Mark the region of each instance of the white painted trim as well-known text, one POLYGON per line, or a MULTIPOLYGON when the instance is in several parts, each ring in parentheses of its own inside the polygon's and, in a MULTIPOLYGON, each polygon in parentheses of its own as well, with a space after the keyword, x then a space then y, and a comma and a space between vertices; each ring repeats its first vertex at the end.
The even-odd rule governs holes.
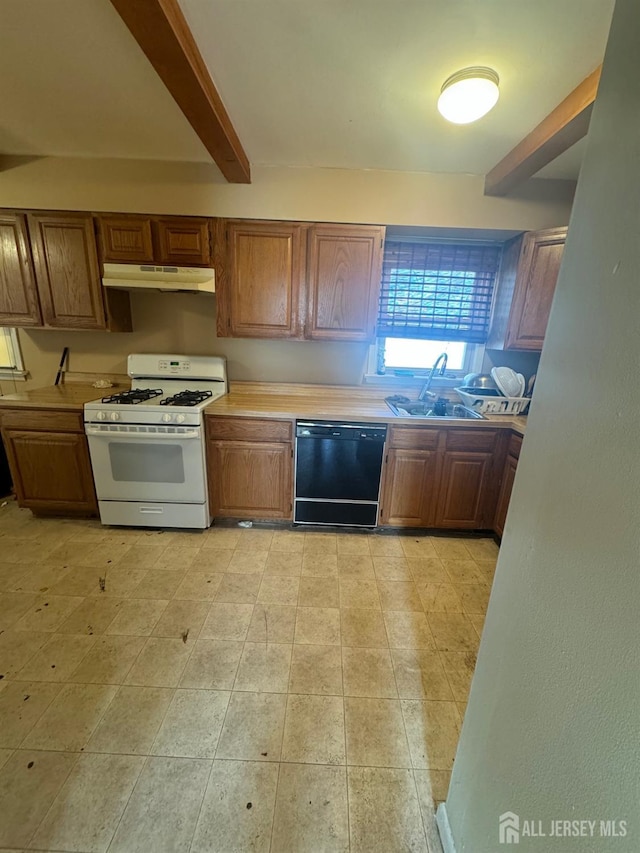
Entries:
POLYGON ((24 367, 16 329, 12 327, 0 328, 0 333, 5 337, 9 353, 13 358, 14 365, 10 366, 6 365, 0 366, 1 371, 8 374, 8 378, 14 375, 19 375, 24 373, 24 367))
POLYGON ((16 369, 4 369, 0 368, 0 381, 4 380, 6 381, 10 380, 19 381, 26 381, 29 375, 29 371, 20 371, 16 369))
MULTIPOLYGON (((377 374, 365 374, 361 384, 372 384, 374 385, 407 387, 412 385, 420 389, 424 384, 428 376, 428 373, 424 375, 395 375, 390 373, 381 375, 377 374)), ((453 389, 460 386, 463 376, 461 375, 453 378, 445 377, 438 377, 433 379, 431 387, 435 389, 445 389, 449 388, 453 389)))
MULTIPOLYGON (((465 362, 462 369, 447 371, 448 375, 452 375, 460 379, 472 372, 481 372, 486 348, 485 344, 467 344, 465 362)), ((381 339, 376 338, 375 343, 369 345, 365 369, 364 382, 387 377, 393 380, 405 380, 411 377, 395 376, 391 370, 382 376, 376 373, 378 347, 381 339)), ((416 370, 414 374, 416 378, 429 376, 429 367, 422 370, 416 370)), ((435 384, 442 377, 433 380, 435 384)))
POLYGON ((436 821, 444 853, 456 853, 455 846, 446 808, 446 802, 442 802, 438 807, 436 813, 436 821))

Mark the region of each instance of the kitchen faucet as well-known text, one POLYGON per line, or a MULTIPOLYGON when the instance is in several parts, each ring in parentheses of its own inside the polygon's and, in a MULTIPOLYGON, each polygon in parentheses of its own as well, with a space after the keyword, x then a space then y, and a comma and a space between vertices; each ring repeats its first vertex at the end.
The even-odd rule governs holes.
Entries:
POLYGON ((436 397, 429 389, 433 379, 442 361, 442 365, 440 368, 439 375, 444 376, 448 359, 447 353, 443 352, 438 357, 432 367, 426 381, 420 391, 418 397, 418 401, 423 402, 426 396, 436 397))

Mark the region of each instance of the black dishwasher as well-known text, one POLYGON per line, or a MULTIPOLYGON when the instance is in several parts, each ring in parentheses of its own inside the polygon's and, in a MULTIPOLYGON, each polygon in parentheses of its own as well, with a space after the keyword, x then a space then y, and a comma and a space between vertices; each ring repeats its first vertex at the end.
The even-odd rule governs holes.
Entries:
POLYGON ((377 524, 380 484, 386 429, 385 424, 369 424, 296 421, 295 496, 294 523, 373 527, 377 524))

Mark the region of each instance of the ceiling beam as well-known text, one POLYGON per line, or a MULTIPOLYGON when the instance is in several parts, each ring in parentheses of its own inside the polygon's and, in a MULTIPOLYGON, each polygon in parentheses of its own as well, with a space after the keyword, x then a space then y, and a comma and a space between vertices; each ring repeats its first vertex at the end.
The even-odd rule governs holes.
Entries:
POLYGON ((587 134, 592 108, 596 97, 602 65, 586 78, 530 133, 503 158, 485 177, 485 185, 484 194, 488 196, 504 196, 521 183, 529 178, 572 146, 587 134))
POLYGON ((251 178, 249 161, 211 77, 177 0, 110 0, 113 5, 227 180, 232 183, 250 183, 251 178))

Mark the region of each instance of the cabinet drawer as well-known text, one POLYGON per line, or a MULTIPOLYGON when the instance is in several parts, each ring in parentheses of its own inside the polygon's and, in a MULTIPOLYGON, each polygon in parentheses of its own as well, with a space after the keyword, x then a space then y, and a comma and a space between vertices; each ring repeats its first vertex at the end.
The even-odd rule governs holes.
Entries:
POLYGON ((219 439, 241 441, 290 441, 292 436, 292 421, 282 421, 267 419, 243 418, 234 418, 207 416, 207 438, 212 439, 219 439))
POLYGON ((475 428, 469 429, 450 429, 446 430, 446 450, 471 451, 493 451, 498 433, 498 430, 487 430, 475 428))
POLYGON ((426 428, 417 428, 391 427, 388 434, 389 448, 396 448, 414 450, 436 450, 438 445, 439 430, 426 428))
POLYGON ((509 442, 508 453, 518 459, 520 454, 522 443, 522 436, 514 434, 512 434, 509 442))
POLYGON ((0 409, 0 424, 3 429, 37 430, 45 432, 77 432, 84 433, 83 412, 19 409, 21 410, 0 409))

